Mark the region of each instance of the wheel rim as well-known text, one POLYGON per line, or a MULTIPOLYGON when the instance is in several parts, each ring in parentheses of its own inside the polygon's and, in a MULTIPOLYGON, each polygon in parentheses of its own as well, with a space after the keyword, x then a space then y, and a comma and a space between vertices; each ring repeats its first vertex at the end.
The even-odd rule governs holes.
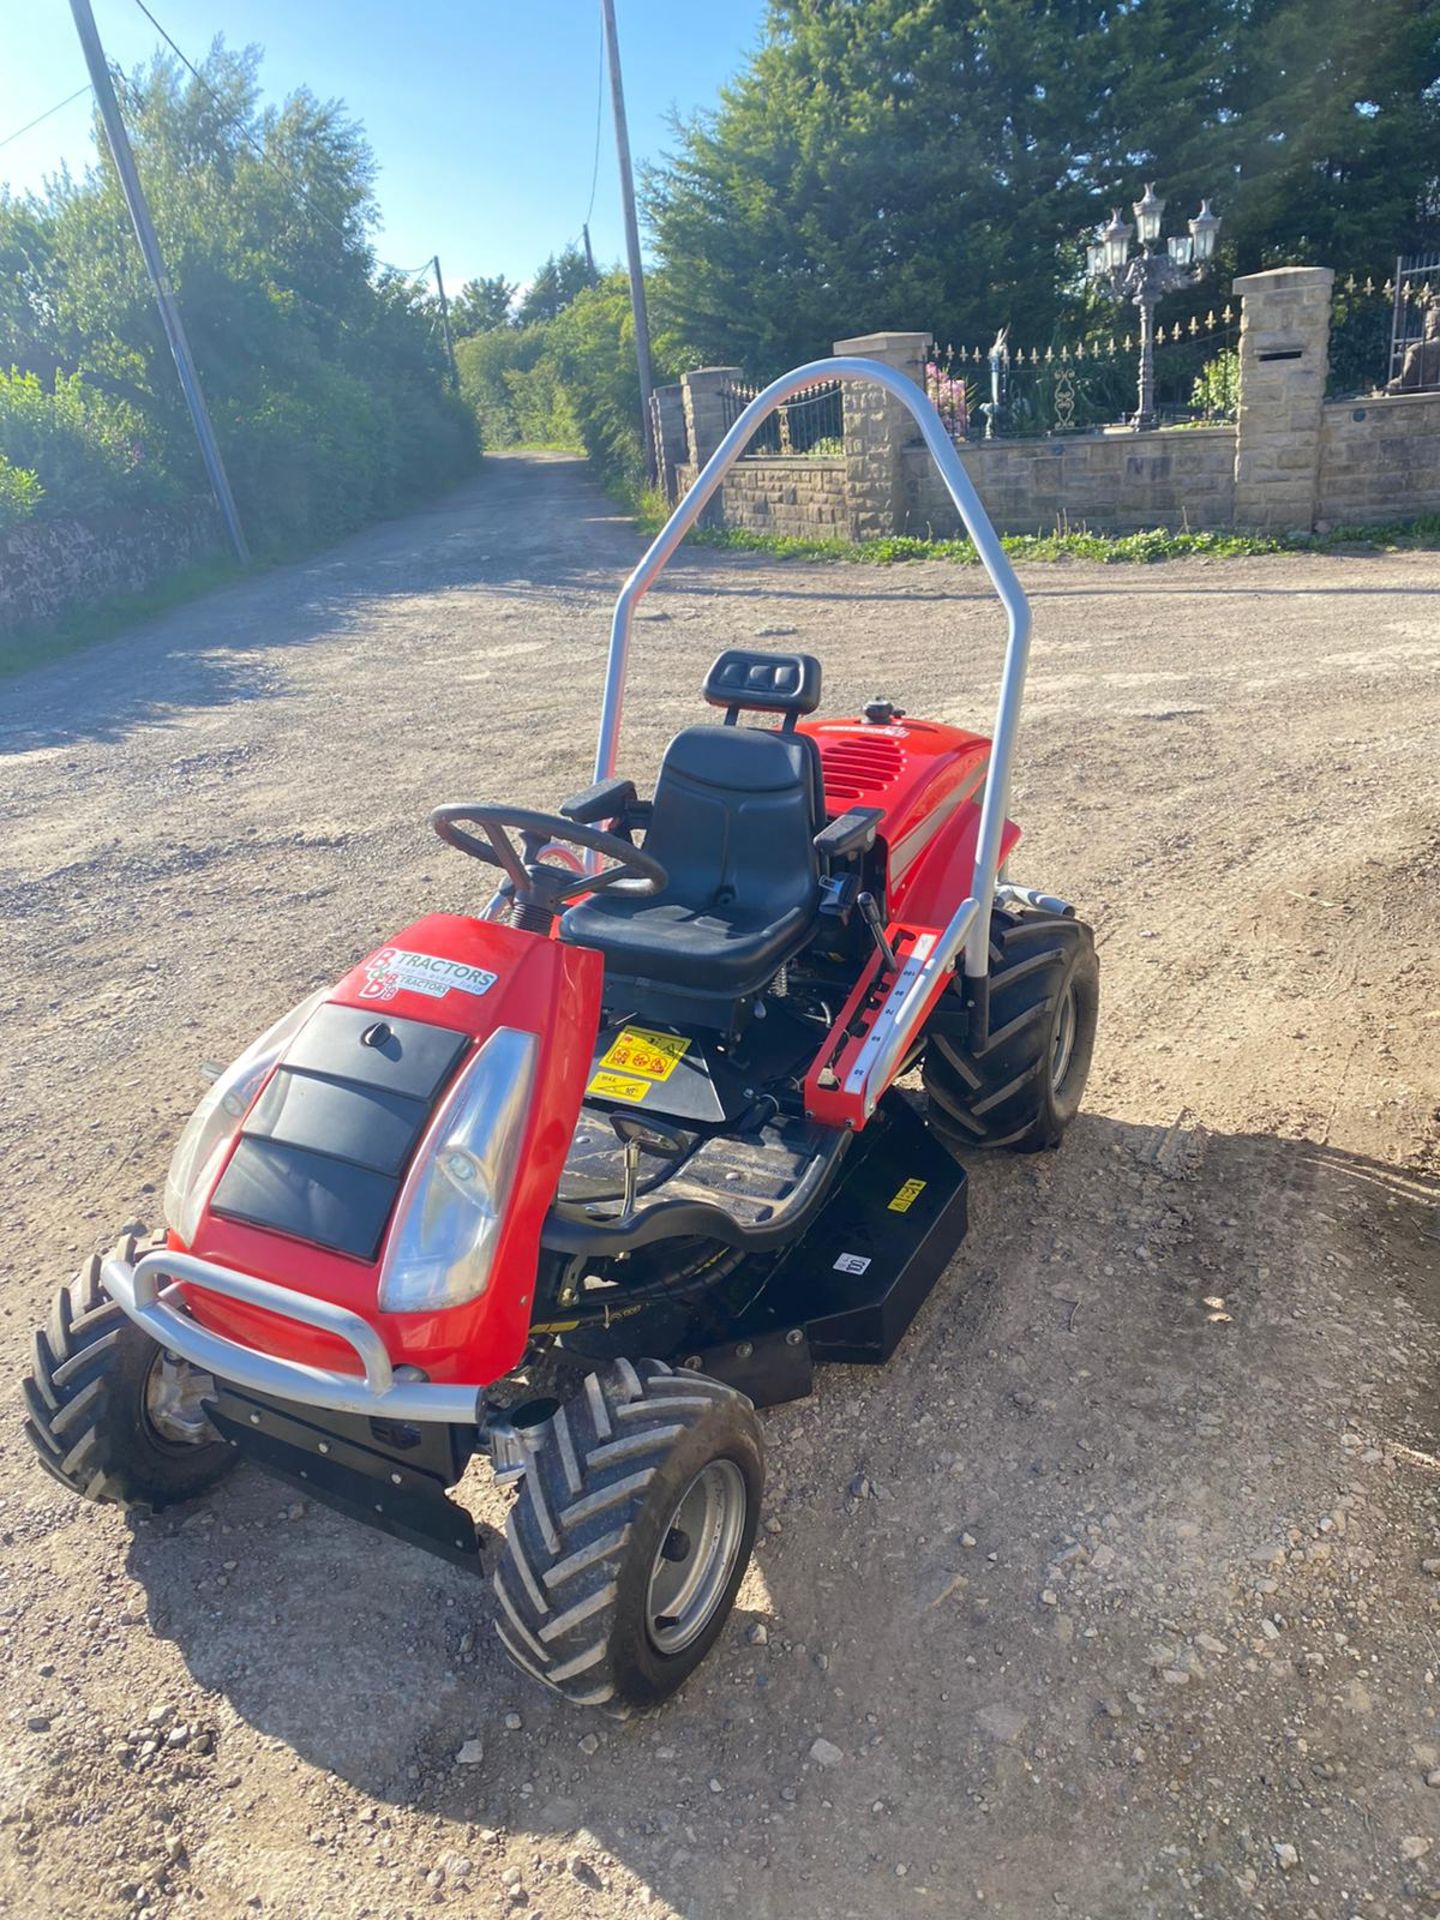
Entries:
POLYGON ((1051 1059, 1051 1091, 1058 1096, 1062 1089, 1072 1061, 1078 1022, 1078 1012, 1075 987, 1073 981, 1066 987, 1058 1010, 1051 1059))
POLYGON ((217 1441, 219 1437, 204 1411, 203 1401, 215 1394, 213 1377, 162 1351, 157 1353, 146 1376, 144 1396, 145 1418, 157 1440, 173 1448, 191 1448, 217 1441))
POLYGON ((651 1571, 647 1593, 646 1624, 651 1643, 662 1653, 674 1655, 690 1645, 706 1630, 722 1600, 737 1561, 750 1501, 744 1477, 734 1461, 722 1458, 709 1462, 692 1480, 669 1517, 651 1571))

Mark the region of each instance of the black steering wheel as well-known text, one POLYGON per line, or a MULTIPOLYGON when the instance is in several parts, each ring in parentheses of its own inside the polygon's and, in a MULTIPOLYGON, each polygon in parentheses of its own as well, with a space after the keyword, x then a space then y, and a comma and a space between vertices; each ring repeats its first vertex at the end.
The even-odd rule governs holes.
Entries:
POLYGON ((444 842, 487 864, 500 868, 511 882, 517 905, 538 907, 553 914, 564 904, 590 892, 620 891, 632 897, 648 898, 662 891, 669 881, 665 866, 620 836, 560 817, 526 809, 457 803, 438 807, 430 814, 430 823, 444 842), (548 864, 539 857, 549 842, 567 843, 601 855, 613 863, 592 874, 548 864), (461 822, 480 828, 483 840, 464 830, 461 822), (519 835, 519 849, 510 834, 519 835))

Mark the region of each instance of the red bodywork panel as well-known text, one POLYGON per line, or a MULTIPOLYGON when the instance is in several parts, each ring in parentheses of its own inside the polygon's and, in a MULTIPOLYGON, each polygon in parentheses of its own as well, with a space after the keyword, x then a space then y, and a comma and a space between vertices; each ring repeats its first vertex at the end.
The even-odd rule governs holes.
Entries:
MULTIPOLYGON (((883 813, 876 840, 886 855, 887 934, 903 965, 919 941, 939 933, 969 894, 979 834, 984 781, 991 751, 986 737, 941 723, 903 719, 880 727, 861 720, 802 721, 798 729, 817 739, 824 776, 827 815, 832 819, 852 808, 875 807, 883 813)), ((844 1092, 846 1078, 890 989, 876 956, 868 963, 832 1030, 844 1038, 839 1046, 821 1051, 805 1082, 806 1113, 822 1123, 861 1129, 868 1118, 858 1097, 844 1092)), ((1020 829, 1007 819, 1002 836, 1002 864, 1020 837, 1020 829)))
MULTIPOLYGON (((454 990, 437 997, 403 988, 381 1003, 364 995, 372 955, 346 975, 327 998, 342 1006, 367 1008, 466 1033, 477 1043, 502 1026, 536 1034, 539 1042, 531 1105, 488 1289, 471 1303, 427 1314, 383 1314, 376 1308, 379 1266, 206 1212, 191 1251, 225 1266, 346 1307, 376 1326, 394 1363, 420 1361, 436 1382, 494 1381, 514 1369, 528 1337, 541 1227, 554 1196, 588 1079, 599 1022, 602 964, 599 954, 502 925, 438 913, 404 928, 388 945, 485 969, 498 977, 484 996, 454 990)), ((266 1352, 339 1372, 359 1373, 357 1357, 348 1344, 330 1335, 199 1288, 184 1288, 188 1307, 202 1326, 266 1352)))
MULTIPOLYGON (((827 812, 832 818, 852 808, 878 808, 884 815, 877 833, 887 852, 887 896, 891 917, 903 916, 920 860, 939 837, 953 844, 953 831, 970 825, 971 841, 978 832, 979 801, 991 745, 986 737, 941 723, 902 720, 880 727, 859 720, 805 721, 797 729, 816 739, 823 769, 827 812)), ((968 891, 969 875, 954 904, 968 891)))

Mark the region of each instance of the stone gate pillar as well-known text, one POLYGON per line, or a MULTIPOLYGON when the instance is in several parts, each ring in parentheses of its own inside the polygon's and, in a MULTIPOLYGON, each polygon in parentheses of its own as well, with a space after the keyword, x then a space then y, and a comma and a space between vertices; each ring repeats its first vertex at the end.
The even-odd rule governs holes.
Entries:
MULTIPOLYGON (((720 389, 743 379, 741 369, 734 367, 715 367, 695 370, 682 375, 681 382, 684 427, 687 444, 686 471, 676 491, 686 492, 723 438, 727 429, 726 410, 720 389)), ((709 527, 724 526, 724 487, 702 510, 699 524, 709 527)))
POLYGON ((741 369, 733 367, 717 367, 694 370, 682 376, 683 402, 689 461, 698 471, 716 450, 728 428, 720 389, 743 380, 741 369))
POLYGON ((677 497, 676 469, 685 463, 687 434, 682 385, 676 382, 655 388, 653 392, 653 416, 656 433, 657 482, 672 504, 677 497))
MULTIPOLYGON (((846 383, 843 393, 846 488, 850 535, 855 540, 903 532, 908 522, 903 449, 918 440, 918 427, 901 403, 879 389, 846 383)), ((923 389, 925 364, 932 340, 927 332, 878 332, 834 343, 834 354, 878 360, 907 376, 923 389)))
POLYGON ((1233 290, 1242 298, 1238 422, 1235 462, 1234 522, 1238 528, 1311 531, 1317 510, 1323 400, 1326 386, 1333 270, 1316 267, 1286 267, 1236 279, 1233 290))

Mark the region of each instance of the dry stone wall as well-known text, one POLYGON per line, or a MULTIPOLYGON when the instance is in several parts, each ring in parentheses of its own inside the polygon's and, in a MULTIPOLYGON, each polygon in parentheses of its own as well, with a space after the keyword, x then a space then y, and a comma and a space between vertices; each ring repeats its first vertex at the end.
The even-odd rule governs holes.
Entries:
POLYGON ((142 590, 219 549, 220 532, 213 509, 208 504, 111 512, 81 519, 33 520, 0 536, 0 640, 58 625, 68 616, 118 595, 142 590))

